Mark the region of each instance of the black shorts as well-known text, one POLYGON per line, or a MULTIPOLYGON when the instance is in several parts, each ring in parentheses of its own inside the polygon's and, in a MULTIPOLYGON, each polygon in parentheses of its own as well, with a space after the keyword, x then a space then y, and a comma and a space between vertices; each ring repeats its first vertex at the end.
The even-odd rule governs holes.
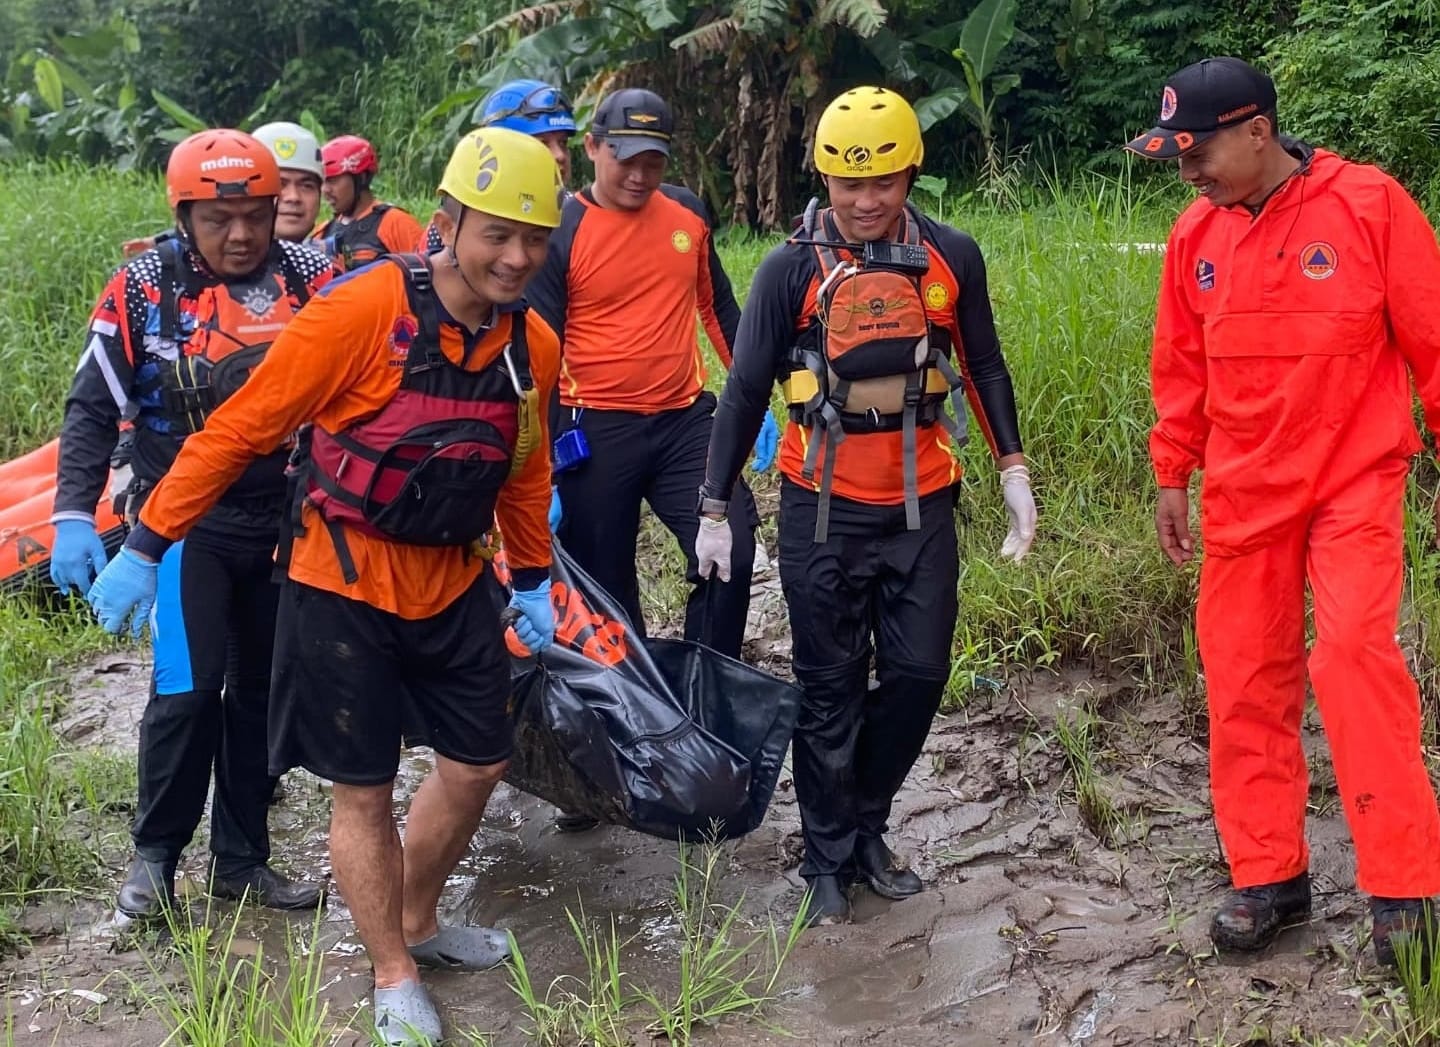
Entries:
POLYGON ((498 615, 503 604, 491 573, 487 571, 445 610, 427 619, 408 620, 340 595, 287 580, 283 586, 278 614, 269 726, 270 771, 276 775, 298 765, 327 780, 357 786, 385 784, 396 776, 401 744, 427 745, 439 754, 467 765, 490 765, 508 760, 513 747, 510 664, 498 615))

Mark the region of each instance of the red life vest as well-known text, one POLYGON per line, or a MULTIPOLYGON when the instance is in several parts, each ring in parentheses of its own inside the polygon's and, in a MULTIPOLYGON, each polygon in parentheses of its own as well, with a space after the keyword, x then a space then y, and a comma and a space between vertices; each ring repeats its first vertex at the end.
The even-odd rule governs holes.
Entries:
POLYGON ((488 367, 472 372, 448 360, 441 350, 438 310, 428 263, 417 255, 386 256, 406 273, 408 306, 420 323, 407 352, 400 388, 382 410, 336 434, 315 425, 310 436, 304 498, 318 510, 334 540, 347 583, 358 578, 339 525, 393 541, 429 546, 468 545, 485 536, 493 527, 495 506, 502 487, 538 444, 531 427, 537 423, 538 406, 526 346, 526 310, 511 312, 511 342, 488 367))

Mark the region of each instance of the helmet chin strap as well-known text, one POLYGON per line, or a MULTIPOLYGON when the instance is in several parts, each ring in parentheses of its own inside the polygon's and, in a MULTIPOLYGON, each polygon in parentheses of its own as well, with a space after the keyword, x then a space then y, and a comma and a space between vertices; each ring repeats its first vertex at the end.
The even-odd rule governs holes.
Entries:
POLYGON ((482 302, 486 301, 485 296, 472 284, 459 264, 455 248, 455 244, 458 240, 465 216, 468 212, 468 208, 462 208, 460 217, 457 221, 451 243, 447 248, 448 262, 467 288, 476 299, 482 302))

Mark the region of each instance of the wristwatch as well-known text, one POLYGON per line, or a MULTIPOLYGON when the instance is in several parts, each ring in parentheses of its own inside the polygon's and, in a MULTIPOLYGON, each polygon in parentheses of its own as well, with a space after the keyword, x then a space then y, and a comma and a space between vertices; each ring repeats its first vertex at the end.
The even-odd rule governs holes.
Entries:
POLYGON ((706 516, 717 516, 723 519, 728 515, 728 501, 709 497, 705 493, 704 488, 700 489, 697 507, 697 515, 706 516))

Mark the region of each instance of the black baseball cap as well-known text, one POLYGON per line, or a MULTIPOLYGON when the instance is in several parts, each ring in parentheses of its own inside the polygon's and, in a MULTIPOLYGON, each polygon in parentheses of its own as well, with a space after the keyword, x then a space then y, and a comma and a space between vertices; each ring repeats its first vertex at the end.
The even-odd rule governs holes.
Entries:
POLYGON ((1238 58, 1214 56, 1188 66, 1173 75, 1163 88, 1158 125, 1128 143, 1126 148, 1145 158, 1166 159, 1177 157, 1225 128, 1274 110, 1277 99, 1274 83, 1268 76, 1238 58))
POLYGON ((590 134, 609 143, 617 159, 624 160, 646 151, 657 151, 668 156, 674 128, 673 114, 667 103, 654 92, 639 88, 627 88, 610 93, 601 101, 592 118, 590 134))

